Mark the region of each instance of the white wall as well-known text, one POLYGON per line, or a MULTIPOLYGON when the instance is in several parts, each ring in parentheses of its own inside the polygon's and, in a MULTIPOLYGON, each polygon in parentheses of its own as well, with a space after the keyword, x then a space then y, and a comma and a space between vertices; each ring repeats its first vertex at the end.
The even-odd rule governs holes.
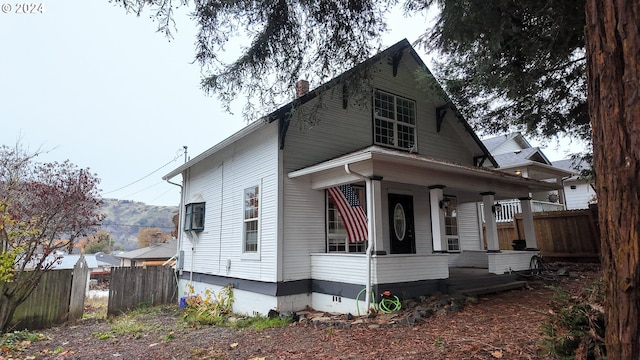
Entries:
POLYGON ((205 229, 194 238, 183 232, 183 249, 185 253, 184 270, 246 279, 276 282, 277 190, 277 148, 277 123, 261 127, 251 134, 192 167, 187 175, 190 180, 185 188, 186 203, 205 201, 205 229), (243 230, 243 201, 244 189, 254 185, 260 185, 259 253, 257 257, 248 256, 242 253, 243 230))
POLYGON ((478 203, 472 202, 458 204, 458 228, 460 236, 460 242, 461 250, 483 250, 484 248, 482 241, 482 236, 480 228, 480 218, 478 212, 478 203))
MULTIPOLYGON (((324 191, 312 190, 307 179, 290 179, 286 176, 289 172, 322 162, 373 144, 372 105, 359 107, 351 104, 344 110, 341 90, 337 89, 332 95, 328 94, 322 98, 323 108, 317 113, 318 123, 308 129, 299 118, 293 117, 286 136, 283 154, 284 169, 283 176, 284 197, 283 202, 283 280, 305 279, 310 276, 309 253, 325 252, 325 200, 324 191)), ((435 107, 444 104, 443 100, 425 94, 418 89, 414 75, 417 68, 414 59, 406 53, 400 65, 397 77, 393 77, 391 66, 387 64, 387 59, 382 59, 378 65, 380 69, 374 87, 416 101, 418 150, 420 154, 464 164, 473 164, 473 153, 466 145, 474 142, 450 109, 439 133, 436 128, 435 107)), ((428 200, 428 189, 413 190, 405 187, 413 192, 416 224, 417 253, 430 253, 432 249, 428 200)), ((388 219, 386 205, 388 193, 383 190, 382 199, 383 219, 388 219)), ((385 238, 385 249, 389 250, 389 240, 385 238)), ((315 100, 302 107, 307 110, 315 100)), ((383 187, 388 186, 383 179, 383 187)), ((388 226, 383 232, 388 234, 388 226)))
POLYGON ((570 182, 565 182, 564 193, 565 191, 566 206, 567 210, 580 209, 587 209, 589 205, 589 201, 595 196, 595 192, 592 187, 588 184, 583 182, 575 181, 570 182), (571 189, 571 185, 573 185, 577 188, 571 189))

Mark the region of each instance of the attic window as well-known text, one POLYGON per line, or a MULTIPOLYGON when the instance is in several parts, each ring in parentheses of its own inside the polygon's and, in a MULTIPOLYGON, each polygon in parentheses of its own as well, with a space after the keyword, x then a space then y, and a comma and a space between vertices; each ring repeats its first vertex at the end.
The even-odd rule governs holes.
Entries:
POLYGON ((380 90, 376 90, 374 96, 374 143, 380 145, 389 146, 409 151, 416 151, 417 147, 415 135, 416 113, 416 106, 415 101, 391 94, 380 90))
POLYGON ((185 214, 184 231, 204 231, 204 219, 205 205, 204 201, 199 203, 191 203, 186 205, 185 210, 185 214))

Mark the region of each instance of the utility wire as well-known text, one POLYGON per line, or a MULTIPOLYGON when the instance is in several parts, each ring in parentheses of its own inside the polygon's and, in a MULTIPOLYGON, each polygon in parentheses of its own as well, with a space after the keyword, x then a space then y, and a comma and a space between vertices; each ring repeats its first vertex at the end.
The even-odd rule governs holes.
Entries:
POLYGON ((163 181, 159 181, 161 182, 158 182, 142 189, 128 195, 124 196, 125 199, 144 191, 161 184, 163 183, 163 181))
POLYGON ((102 193, 102 195, 110 194, 119 191, 135 184, 143 180, 159 171, 163 168, 169 165, 174 162, 183 155, 179 154, 170 161, 160 167, 152 172, 139 179, 117 189, 111 191, 105 192, 102 193))
POLYGON ((161 194, 154 198, 149 201, 150 202, 152 202, 158 199, 169 192, 173 190, 175 190, 175 188, 169 188, 169 189, 165 191, 161 194))

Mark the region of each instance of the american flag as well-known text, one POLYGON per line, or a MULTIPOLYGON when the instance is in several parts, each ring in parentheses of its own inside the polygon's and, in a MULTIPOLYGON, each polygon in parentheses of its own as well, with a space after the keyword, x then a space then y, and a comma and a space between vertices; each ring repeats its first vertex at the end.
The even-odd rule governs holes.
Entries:
POLYGON ((367 217, 356 193, 353 189, 351 185, 343 185, 327 189, 342 219, 347 231, 348 242, 361 242, 366 241, 368 236, 367 227, 367 217))

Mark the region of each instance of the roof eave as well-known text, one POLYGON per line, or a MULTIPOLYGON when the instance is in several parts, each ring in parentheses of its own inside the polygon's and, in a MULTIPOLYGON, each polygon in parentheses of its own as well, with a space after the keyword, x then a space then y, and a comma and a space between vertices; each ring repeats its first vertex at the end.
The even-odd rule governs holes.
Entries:
POLYGON ((264 118, 253 122, 243 128, 212 147, 183 164, 162 177, 163 180, 169 180, 196 164, 221 150, 227 146, 241 139, 267 123, 264 118))

